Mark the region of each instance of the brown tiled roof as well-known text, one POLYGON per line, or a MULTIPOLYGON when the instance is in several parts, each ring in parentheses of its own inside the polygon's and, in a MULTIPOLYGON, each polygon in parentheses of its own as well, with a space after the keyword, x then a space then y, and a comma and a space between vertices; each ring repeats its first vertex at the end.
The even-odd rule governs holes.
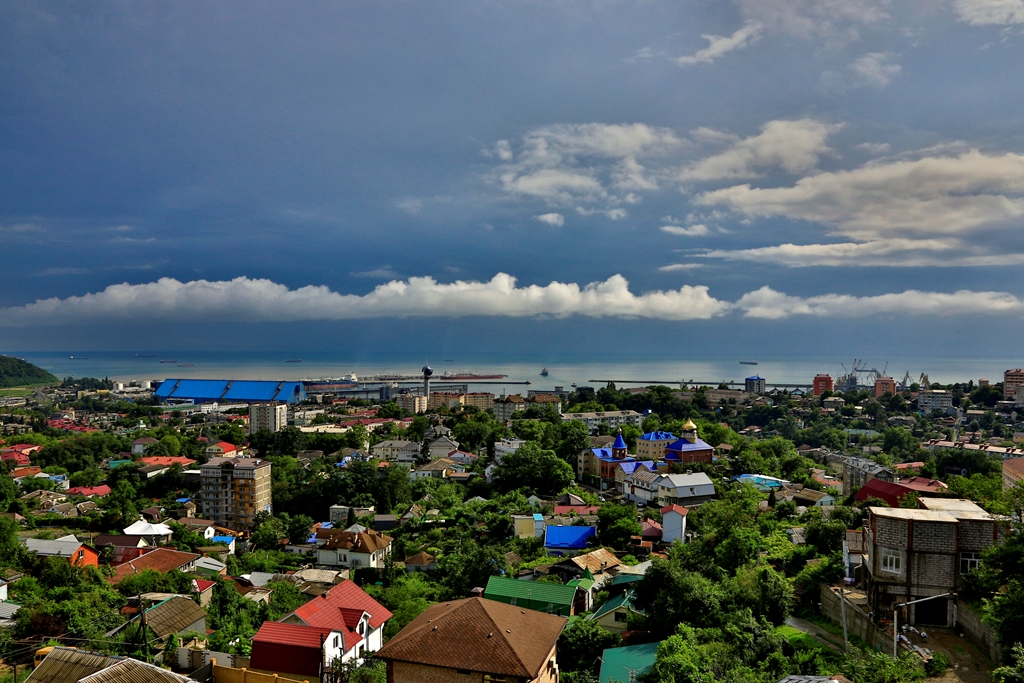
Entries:
POLYGON ((436 558, 432 555, 425 552, 419 552, 412 556, 406 558, 405 563, 407 565, 421 566, 436 563, 436 558))
POLYGON ((1003 461, 1003 471, 1008 474, 1011 479, 1019 479, 1024 478, 1024 458, 1015 458, 1003 461))
POLYGON ((161 573, 177 569, 197 559, 200 555, 181 552, 165 548, 157 548, 135 559, 115 567, 114 575, 107 580, 115 585, 127 576, 151 569, 161 573))
POLYGON ((353 550, 357 552, 371 553, 389 546, 393 539, 378 532, 370 530, 358 533, 331 529, 317 529, 316 534, 316 539, 327 539, 326 545, 322 546, 326 549, 334 549, 353 550))
POLYGON ((468 599, 432 605, 388 642, 376 655, 381 658, 415 663, 447 669, 459 669, 531 679, 538 677, 566 622, 564 618, 481 598, 468 599))

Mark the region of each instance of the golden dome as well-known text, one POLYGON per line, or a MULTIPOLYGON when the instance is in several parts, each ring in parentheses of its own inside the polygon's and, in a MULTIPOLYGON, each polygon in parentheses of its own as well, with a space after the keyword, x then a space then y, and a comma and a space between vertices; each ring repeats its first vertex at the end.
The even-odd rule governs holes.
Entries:
POLYGON ((696 431, 697 427, 694 422, 689 418, 682 427, 683 431, 696 431))

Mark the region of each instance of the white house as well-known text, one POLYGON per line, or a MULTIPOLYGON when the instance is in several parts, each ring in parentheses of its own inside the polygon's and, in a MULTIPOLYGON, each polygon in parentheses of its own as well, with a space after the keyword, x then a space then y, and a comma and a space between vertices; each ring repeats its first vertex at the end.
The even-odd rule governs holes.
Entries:
POLYGON ((677 540, 685 542, 687 509, 677 504, 672 504, 661 509, 662 515, 662 526, 663 530, 662 541, 666 543, 670 543, 677 540))
POLYGON ((694 507, 712 499, 716 495, 714 484, 706 474, 702 472, 696 473, 661 475, 658 481, 658 499, 661 504, 677 504, 689 507, 694 507))

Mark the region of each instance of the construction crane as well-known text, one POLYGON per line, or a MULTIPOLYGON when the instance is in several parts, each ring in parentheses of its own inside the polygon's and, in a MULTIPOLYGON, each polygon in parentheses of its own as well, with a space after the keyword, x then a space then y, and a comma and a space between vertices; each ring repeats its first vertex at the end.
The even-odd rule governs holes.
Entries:
POLYGON ((902 380, 899 382, 898 387, 901 392, 908 391, 912 383, 912 379, 908 370, 905 374, 902 380))
POLYGON ((924 373, 921 373, 919 381, 920 387, 923 390, 930 390, 930 383, 928 375, 924 373))

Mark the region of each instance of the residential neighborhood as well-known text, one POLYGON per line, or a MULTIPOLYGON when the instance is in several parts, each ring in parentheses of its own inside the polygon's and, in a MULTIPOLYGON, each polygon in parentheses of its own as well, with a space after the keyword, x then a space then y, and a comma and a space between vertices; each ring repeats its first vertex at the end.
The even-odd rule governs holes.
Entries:
MULTIPOLYGON (((39 403, 4 409, 4 424, 35 425, 4 436, 2 494, 0 628, 8 637, 7 664, 39 659, 33 681, 87 680, 126 665, 147 679, 240 683, 244 674, 328 683, 445 680, 511 681, 692 680, 680 668, 679 653, 706 652, 697 669, 765 683, 825 676, 867 683, 920 680, 967 661, 990 673, 1010 654, 1019 613, 1020 509, 1024 491, 1013 434, 1022 430, 999 389, 931 386, 923 410, 914 410, 915 392, 765 393, 762 387, 709 401, 710 388, 576 389, 553 400, 495 400, 490 406, 521 406, 507 415, 448 398, 416 415, 393 402, 297 398, 250 431, 251 405, 215 420, 154 398, 131 403, 85 389, 86 380, 69 380, 39 403), (325 432, 288 424, 304 404, 317 415, 302 421, 392 420, 325 432), (963 654, 935 634, 962 634, 963 654), (61 408, 60 428, 48 421, 61 408)), ((175 393, 201 389, 175 380, 175 393)))

